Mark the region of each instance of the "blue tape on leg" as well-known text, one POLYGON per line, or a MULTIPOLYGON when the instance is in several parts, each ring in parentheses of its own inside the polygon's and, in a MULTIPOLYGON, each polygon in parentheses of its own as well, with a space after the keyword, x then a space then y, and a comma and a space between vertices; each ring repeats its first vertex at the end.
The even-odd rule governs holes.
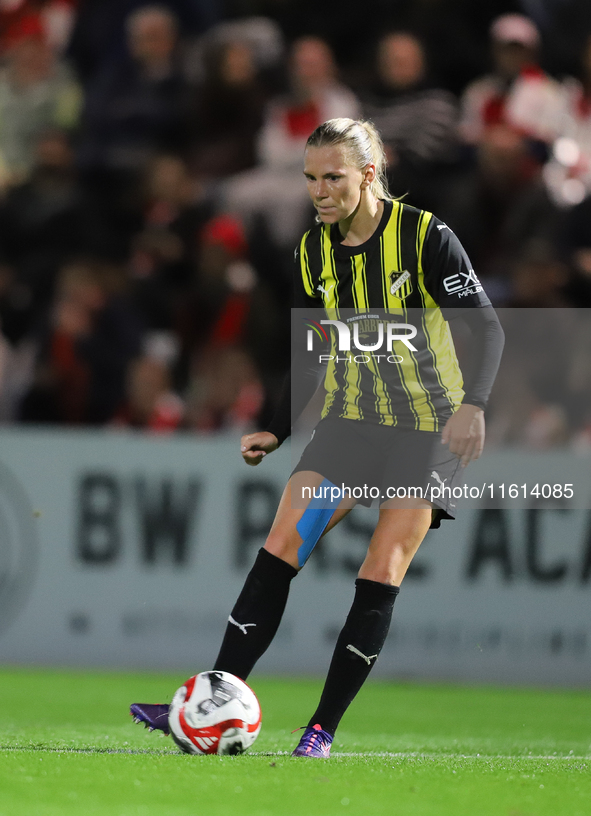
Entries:
POLYGON ((302 539, 302 543, 298 550, 298 565, 303 567, 326 528, 339 504, 341 499, 341 490, 326 478, 318 488, 313 488, 312 493, 313 497, 298 523, 296 528, 302 539))

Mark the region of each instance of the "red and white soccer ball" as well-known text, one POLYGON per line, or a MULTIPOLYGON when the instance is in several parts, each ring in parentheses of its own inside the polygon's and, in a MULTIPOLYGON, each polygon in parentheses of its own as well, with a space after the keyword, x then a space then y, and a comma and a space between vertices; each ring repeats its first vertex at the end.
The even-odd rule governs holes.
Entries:
POLYGON ((260 732, 262 716, 260 706, 256 696, 247 684, 230 673, 218 671, 208 671, 192 677, 175 692, 169 711, 169 725, 171 736, 182 751, 192 754, 209 754, 228 755, 241 754, 253 744, 260 732))

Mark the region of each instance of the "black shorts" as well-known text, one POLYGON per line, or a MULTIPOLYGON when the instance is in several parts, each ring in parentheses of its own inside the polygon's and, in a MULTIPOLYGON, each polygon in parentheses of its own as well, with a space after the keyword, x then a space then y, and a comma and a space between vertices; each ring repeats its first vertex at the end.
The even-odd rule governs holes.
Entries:
POLYGON ((381 504, 391 498, 422 497, 431 502, 439 512, 434 513, 431 527, 438 528, 442 518, 454 519, 457 499, 453 498, 453 488, 460 484, 462 471, 459 458, 441 443, 441 433, 401 429, 397 427, 374 425, 360 421, 327 417, 318 424, 293 473, 304 471, 315 471, 337 486, 349 488, 351 496, 364 506, 370 506, 374 501, 381 504))

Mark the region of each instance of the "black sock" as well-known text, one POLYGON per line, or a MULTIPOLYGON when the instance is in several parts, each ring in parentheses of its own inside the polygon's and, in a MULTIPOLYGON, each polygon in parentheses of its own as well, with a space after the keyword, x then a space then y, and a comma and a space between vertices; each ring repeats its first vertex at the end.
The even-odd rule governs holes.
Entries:
POLYGON ((322 728, 333 736, 343 715, 365 681, 382 648, 388 633, 395 599, 400 588, 364 579, 357 579, 355 597, 346 621, 337 641, 326 681, 318 708, 310 720, 309 725, 319 724, 322 728))
POLYGON ((247 578, 241 593, 231 613, 220 651, 213 670, 229 672, 245 681, 258 659, 263 655, 272 641, 279 626, 286 604, 291 580, 297 575, 298 571, 286 562, 264 549, 260 549, 255 562, 247 578))

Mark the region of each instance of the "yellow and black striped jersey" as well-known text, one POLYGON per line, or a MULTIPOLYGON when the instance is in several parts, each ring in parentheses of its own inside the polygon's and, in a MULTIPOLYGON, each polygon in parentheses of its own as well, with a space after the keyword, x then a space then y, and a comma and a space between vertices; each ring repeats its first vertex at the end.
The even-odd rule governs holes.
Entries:
POLYGON ((322 416, 335 416, 377 424, 431 431, 439 431, 464 398, 463 381, 446 317, 458 307, 482 307, 490 304, 463 248, 452 231, 432 214, 397 201, 385 201, 382 218, 374 234, 363 245, 343 246, 337 225, 318 224, 305 234, 296 250, 294 305, 297 309, 324 308, 326 318, 359 322, 357 332, 367 338, 375 335, 376 323, 385 320, 417 327, 413 354, 396 340, 390 360, 387 355, 339 354, 334 331, 324 382, 325 398, 322 416))

